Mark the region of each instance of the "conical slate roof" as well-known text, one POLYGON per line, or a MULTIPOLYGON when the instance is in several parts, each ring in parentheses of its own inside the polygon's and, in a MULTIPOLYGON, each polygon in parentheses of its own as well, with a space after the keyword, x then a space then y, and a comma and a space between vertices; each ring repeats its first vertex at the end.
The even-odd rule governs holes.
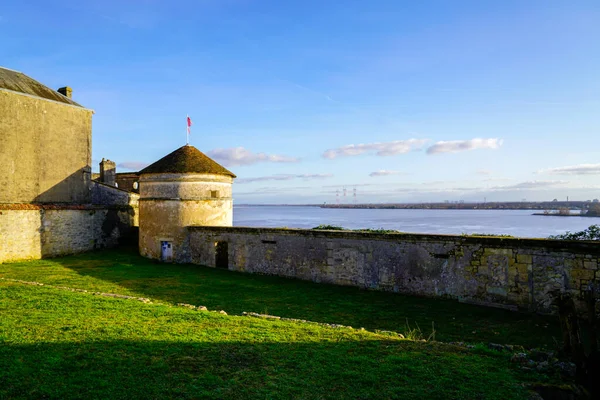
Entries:
POLYGON ((194 147, 189 145, 185 145, 176 150, 140 171, 139 174, 160 173, 201 173, 223 175, 227 175, 235 178, 236 176, 231 172, 216 162, 194 147))

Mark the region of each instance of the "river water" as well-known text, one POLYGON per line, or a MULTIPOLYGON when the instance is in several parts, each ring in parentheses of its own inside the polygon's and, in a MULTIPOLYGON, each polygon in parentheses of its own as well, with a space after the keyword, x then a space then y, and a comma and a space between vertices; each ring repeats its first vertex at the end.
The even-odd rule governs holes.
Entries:
POLYGON ((545 238, 551 235, 561 234, 567 231, 580 231, 594 224, 600 224, 600 218, 540 216, 534 216, 532 210, 405 210, 383 209, 340 209, 305 206, 234 206, 234 226, 265 227, 310 228, 323 224, 335 225, 350 229, 370 228, 377 229, 391 229, 409 233, 453 234, 472 233, 505 234, 521 237, 545 238))

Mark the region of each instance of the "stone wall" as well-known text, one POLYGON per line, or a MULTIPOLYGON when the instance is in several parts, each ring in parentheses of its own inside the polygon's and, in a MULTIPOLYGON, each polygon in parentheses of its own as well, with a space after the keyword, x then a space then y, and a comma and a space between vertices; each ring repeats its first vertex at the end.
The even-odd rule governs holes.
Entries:
POLYGON ((118 184, 118 188, 131 192, 139 193, 139 186, 135 189, 135 183, 139 183, 139 178, 140 178, 138 174, 134 172, 129 172, 127 173, 116 173, 116 183, 118 184))
POLYGON ((92 111, 76 106, 38 98, 10 91, 0 90, 0 189, 0 203, 89 203, 90 199, 89 183, 91 179, 91 133, 92 111))
POLYGON ((131 192, 96 181, 91 181, 92 202, 94 205, 98 205, 112 207, 117 206, 129 208, 132 213, 132 222, 133 226, 139 226, 139 194, 131 192))
POLYGON ((82 252, 114 246, 127 236, 132 234, 133 218, 133 213, 130 207, 118 207, 106 208, 87 206, 39 206, 27 204, 15 205, 6 205, 0 205, 0 263, 19 260, 44 258, 82 252))
POLYGON ((297 278, 312 281, 417 295, 446 297, 466 302, 546 313, 554 311, 551 292, 555 290, 568 290, 577 296, 591 284, 600 284, 598 261, 600 257, 599 243, 558 241, 552 240, 405 234, 384 234, 349 232, 259 228, 195 227, 189 227, 189 243, 192 262, 213 267, 220 263, 232 270, 297 278))

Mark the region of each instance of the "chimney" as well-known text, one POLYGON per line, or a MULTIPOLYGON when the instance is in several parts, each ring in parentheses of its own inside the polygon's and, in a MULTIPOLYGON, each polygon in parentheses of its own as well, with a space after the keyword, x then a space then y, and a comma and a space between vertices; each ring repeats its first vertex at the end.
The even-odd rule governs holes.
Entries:
POLYGON ((63 87, 62 87, 57 90, 59 93, 69 98, 70 100, 72 97, 72 88, 67 86, 63 87))
POLYGON ((113 186, 116 186, 116 163, 112 161, 103 158, 99 164, 100 168, 100 182, 113 186))

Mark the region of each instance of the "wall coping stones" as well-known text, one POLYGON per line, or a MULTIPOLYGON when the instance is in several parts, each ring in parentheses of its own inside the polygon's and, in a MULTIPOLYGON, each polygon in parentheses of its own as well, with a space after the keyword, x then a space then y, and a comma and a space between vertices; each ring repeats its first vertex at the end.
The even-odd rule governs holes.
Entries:
POLYGON ((91 181, 93 185, 98 185, 109 188, 109 189, 128 194, 132 196, 133 197, 139 197, 139 194, 134 192, 129 191, 115 186, 102 182, 95 180, 91 181))
POLYGON ((188 230, 221 233, 231 233, 265 235, 271 234, 295 236, 299 235, 318 238, 331 239, 337 239, 401 241, 429 242, 442 241, 452 241, 459 244, 478 244, 495 247, 528 247, 548 249, 571 252, 600 255, 600 244, 596 241, 573 241, 549 239, 478 236, 471 236, 440 234, 400 233, 383 233, 348 231, 320 230, 288 228, 225 227, 217 226, 187 226, 188 230))
POLYGON ((121 205, 112 205, 108 206, 104 205, 82 204, 64 204, 56 203, 52 204, 50 203, 46 204, 24 203, 0 203, 0 210, 15 211, 38 210, 104 210, 109 209, 124 210, 131 209, 131 206, 121 205))
POLYGON ((140 202, 155 201, 167 201, 188 202, 209 201, 213 201, 232 200, 232 197, 220 197, 216 198, 208 197, 198 197, 193 199, 171 198, 148 197, 144 197, 146 198, 140 198, 139 200, 140 202))

